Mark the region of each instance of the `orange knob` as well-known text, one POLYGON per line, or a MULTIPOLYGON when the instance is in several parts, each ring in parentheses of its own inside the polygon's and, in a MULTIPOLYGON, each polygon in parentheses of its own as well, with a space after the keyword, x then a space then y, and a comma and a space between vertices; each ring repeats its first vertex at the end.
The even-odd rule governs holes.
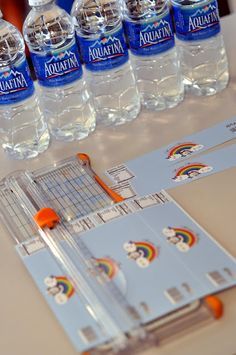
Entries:
POLYGON ((40 228, 44 228, 47 227, 51 229, 53 228, 59 223, 60 219, 60 218, 53 209, 49 208, 42 208, 34 217, 34 219, 37 224, 40 228))
POLYGON ((217 297, 215 296, 208 296, 204 298, 204 301, 205 303, 211 311, 215 319, 220 319, 223 315, 224 308, 223 305, 222 301, 217 297))

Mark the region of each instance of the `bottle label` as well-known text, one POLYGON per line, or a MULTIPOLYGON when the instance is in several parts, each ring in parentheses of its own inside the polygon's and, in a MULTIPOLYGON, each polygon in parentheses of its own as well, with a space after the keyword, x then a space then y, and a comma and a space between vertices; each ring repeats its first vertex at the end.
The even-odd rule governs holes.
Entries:
POLYGON ((219 16, 218 5, 216 0, 211 0, 203 5, 198 6, 193 8, 189 6, 183 7, 174 4, 173 8, 176 27, 176 33, 177 37, 181 40, 188 41, 201 40, 209 38, 216 35, 220 32, 220 21, 219 16))
POLYGON ((128 39, 131 51, 135 55, 145 56, 154 55, 164 52, 174 47, 175 43, 174 35, 173 26, 171 18, 169 11, 164 13, 161 17, 157 17, 152 21, 139 24, 133 22, 127 21, 124 22, 125 29, 128 39))
POLYGON ((101 35, 98 39, 94 40, 86 39, 83 37, 78 36, 78 39, 83 60, 85 62, 86 68, 92 71, 101 71, 106 70, 113 69, 120 66, 128 61, 128 51, 127 46, 125 40, 123 28, 121 28, 117 31, 112 33, 106 34, 101 35))
POLYGON ((74 44, 68 48, 65 48, 62 50, 45 55, 40 55, 33 53, 31 55, 33 62, 35 71, 39 84, 46 87, 54 87, 63 86, 79 79, 82 77, 82 66, 80 62, 80 58, 77 46, 74 42, 74 44))
POLYGON ((11 104, 19 102, 30 97, 34 92, 34 85, 30 75, 29 67, 27 62, 25 58, 24 58, 14 66, 10 67, 7 67, 0 71, 0 104, 11 104))

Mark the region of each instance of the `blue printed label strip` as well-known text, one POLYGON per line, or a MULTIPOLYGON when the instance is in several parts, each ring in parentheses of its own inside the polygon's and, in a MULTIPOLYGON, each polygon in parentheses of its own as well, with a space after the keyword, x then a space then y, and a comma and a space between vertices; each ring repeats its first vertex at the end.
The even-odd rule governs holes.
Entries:
POLYGON ((151 20, 140 23, 135 23, 131 21, 125 21, 124 25, 126 33, 129 43, 131 51, 134 55, 146 56, 159 54, 164 52, 174 47, 175 43, 174 37, 173 26, 169 10, 161 16, 151 20))
POLYGON ((75 291, 72 283, 68 277, 66 277, 56 261, 48 250, 44 249, 29 256, 22 256, 21 248, 17 247, 18 252, 22 258, 25 265, 32 277, 41 293, 46 300, 48 304, 70 339, 75 348, 80 352, 83 352, 89 349, 100 345, 108 340, 103 334, 101 330, 88 312, 84 304, 77 293, 75 291))
POLYGON ((235 258, 231 257, 210 238, 205 231, 172 202, 166 202, 149 208, 145 208, 136 213, 127 215, 104 224, 85 233, 81 236, 89 249, 97 259, 104 258, 110 260, 109 267, 105 269, 112 280, 117 282, 129 301, 141 315, 142 323, 150 322, 200 298, 236 284, 235 272, 236 268, 235 258), (217 274, 223 278, 224 282, 217 284, 217 274), (178 295, 174 296, 174 289, 178 295), (199 259, 204 262, 199 264, 199 259))
POLYGON ((127 46, 125 40, 123 27, 118 30, 118 31, 101 35, 100 37, 95 40, 87 39, 83 37, 78 36, 78 39, 82 57, 87 69, 94 71, 100 71, 113 69, 118 67, 122 65, 128 61, 128 51, 127 46))
MULTIPOLYGON (((178 162, 182 164, 187 158, 193 157, 221 144, 236 138, 236 116, 230 119, 219 123, 214 126, 193 134, 159 149, 133 160, 126 165, 131 166, 138 166, 139 164, 143 164, 150 169, 156 169, 163 174, 168 174, 178 162)), ((127 171, 123 165, 112 168, 107 171, 107 175, 116 183, 129 180, 134 176, 134 172, 127 171)), ((165 188, 165 184, 159 188, 165 188)), ((150 176, 152 170, 149 170, 150 176)))
POLYGON ((34 92, 34 85, 30 75, 28 64, 25 58, 13 67, 7 67, 2 71, 0 71, 0 104, 5 105, 17 103, 21 101, 30 97, 34 92))
MULTIPOLYGON (((121 203, 122 217, 102 224, 99 228, 95 228, 80 236, 93 255, 99 266, 107 275, 109 282, 114 282, 130 303, 135 307, 141 318, 143 324, 147 323, 178 309, 206 295, 220 291, 236 284, 236 264, 234 259, 223 249, 218 246, 199 225, 198 225, 173 202, 166 200, 151 206, 147 204, 144 196, 139 202, 142 207, 135 213, 124 213, 127 209, 127 202, 121 203)), ((49 252, 45 248, 28 256, 22 255, 21 249, 25 252, 26 248, 17 247, 24 263, 50 307, 60 322, 78 351, 85 351, 100 345, 108 340, 89 313, 79 296, 75 292, 73 285, 60 268, 49 252)), ((110 207, 101 216, 97 213, 97 220, 109 214, 110 207)), ((65 250, 73 256, 73 252, 64 244, 65 250)), ((74 234, 75 242, 78 234, 74 234)), ((127 331, 124 324, 123 331, 127 331)))
POLYGON ((51 54, 43 55, 32 53, 31 55, 33 62, 37 78, 40 85, 47 87, 52 87, 63 86, 71 83, 81 78, 82 76, 82 67, 80 62, 80 58, 77 46, 75 43, 71 47, 60 50, 60 52, 56 52, 51 54))
POLYGON ((135 177, 130 180, 132 186, 139 195, 146 195, 162 189, 170 189, 186 183, 229 169, 236 166, 236 144, 227 147, 199 157, 194 159, 191 159, 184 163, 177 164, 166 169, 161 169, 161 166, 156 163, 154 155, 152 155, 152 159, 140 158, 134 161, 129 162, 122 168, 125 168, 132 173, 135 177))
POLYGON ((188 41, 196 41, 206 39, 216 35, 220 32, 220 21, 219 16, 218 5, 216 0, 211 0, 206 2, 194 5, 184 6, 179 5, 174 3, 173 7, 177 38, 181 40, 188 41))

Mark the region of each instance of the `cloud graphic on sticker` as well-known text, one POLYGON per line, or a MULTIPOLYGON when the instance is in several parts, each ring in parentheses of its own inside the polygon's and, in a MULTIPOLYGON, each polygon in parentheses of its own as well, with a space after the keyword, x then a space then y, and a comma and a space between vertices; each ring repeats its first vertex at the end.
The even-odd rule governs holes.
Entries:
POLYGON ((199 177, 199 175, 211 172, 213 169, 213 167, 200 163, 196 163, 192 164, 189 164, 185 166, 178 169, 173 180, 177 181, 175 182, 180 182, 185 180, 189 178, 191 179, 194 178, 199 177))
POLYGON ((190 142, 183 142, 185 143, 181 143, 171 148, 168 152, 168 154, 167 159, 170 161, 174 161, 188 156, 204 148, 204 146, 202 145, 190 142))
POLYGON ((184 227, 167 227, 162 230, 163 235, 165 236, 168 243, 174 245, 179 251, 184 252, 188 252, 191 248, 197 244, 198 240, 198 239, 197 235, 188 228, 184 227))
POLYGON ((74 295, 75 291, 75 290, 72 284, 68 279, 67 277, 63 276, 49 276, 44 279, 44 283, 47 287, 47 293, 52 296, 53 296, 56 303, 60 305, 67 303, 70 298, 74 295))
POLYGON ((150 264, 152 262, 156 259, 159 253, 158 249, 151 243, 149 242, 137 242, 131 241, 129 242, 128 242, 123 245, 123 249, 126 251, 127 255, 128 258, 135 261, 137 265, 141 268, 147 268, 150 264))

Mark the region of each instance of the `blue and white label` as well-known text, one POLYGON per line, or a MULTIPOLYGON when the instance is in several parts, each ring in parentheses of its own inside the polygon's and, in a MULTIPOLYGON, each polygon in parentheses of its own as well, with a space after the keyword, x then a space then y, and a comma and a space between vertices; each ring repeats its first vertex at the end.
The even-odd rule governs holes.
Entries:
POLYGON ((211 0, 204 4, 205 5, 190 7, 191 6, 182 7, 174 4, 173 8, 176 27, 176 33, 177 37, 181 40, 188 41, 194 41, 206 39, 216 35, 220 32, 220 21, 219 16, 218 5, 216 0, 211 0))
POLYGON ((117 31, 112 33, 106 34, 101 35, 99 39, 93 40, 87 39, 83 37, 78 36, 78 39, 83 60, 85 62, 86 68, 92 71, 100 71, 113 69, 118 67, 122 65, 128 61, 128 49, 125 40, 123 28, 121 28, 117 31))
POLYGON ((155 19, 150 22, 140 23, 138 24, 133 22, 127 21, 124 22, 125 29, 129 43, 131 51, 134 55, 146 56, 159 54, 164 52, 174 47, 175 43, 173 27, 171 17, 169 11, 160 17, 155 19))
POLYGON ((82 77, 82 67, 80 62, 80 58, 77 46, 75 43, 71 47, 46 55, 41 55, 33 53, 31 54, 34 66, 35 71, 38 81, 40 85, 48 87, 52 87, 63 86, 79 79, 82 77))
POLYGON ((4 105, 5 104, 11 104, 19 102, 30 97, 34 92, 34 85, 30 75, 29 67, 27 62, 25 58, 14 66, 5 68, 4 70, 0 71, 0 104, 4 105))

